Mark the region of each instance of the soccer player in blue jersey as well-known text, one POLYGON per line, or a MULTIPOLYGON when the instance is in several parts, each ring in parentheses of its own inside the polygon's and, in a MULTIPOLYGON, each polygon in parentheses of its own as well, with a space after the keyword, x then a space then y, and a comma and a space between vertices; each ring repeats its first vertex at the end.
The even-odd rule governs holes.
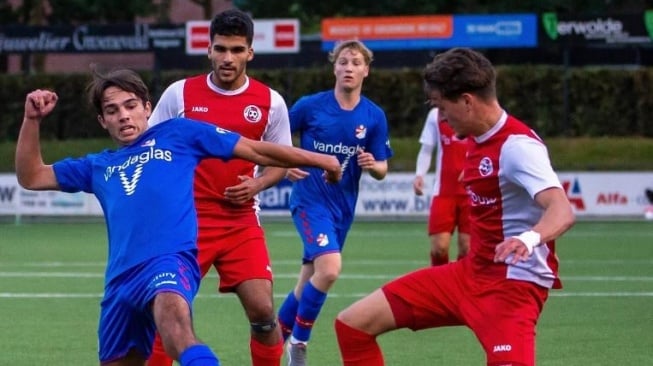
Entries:
POLYGON ((96 74, 89 88, 89 96, 98 114, 97 120, 119 146, 76 159, 68 158, 49 165, 43 163, 39 139, 39 127, 43 118, 52 112, 58 101, 56 93, 46 90, 35 90, 26 96, 24 116, 16 148, 16 171, 19 183, 26 189, 37 190, 82 191, 95 194, 103 209, 108 233, 108 256, 98 332, 100 364, 104 366, 123 366, 144 365, 151 352, 155 329, 160 333, 166 351, 183 366, 212 366, 220 364, 214 353, 195 336, 192 325, 191 305, 199 286, 200 276, 196 255, 197 224, 192 190, 195 166, 205 157, 246 159, 265 166, 302 166, 306 164, 326 169, 326 180, 337 182, 341 175, 340 163, 335 157, 271 143, 251 140, 209 124, 180 118, 172 119, 148 129, 147 119, 152 111, 148 90, 139 75, 129 70, 117 70, 105 75, 96 74))
POLYGON ((340 274, 342 262, 341 253, 348 232, 353 221, 361 176, 364 170, 377 180, 383 179, 388 171, 387 160, 392 156, 385 113, 380 107, 361 94, 363 80, 368 76, 373 54, 361 41, 351 40, 339 43, 330 55, 330 61, 334 64, 335 89, 321 92, 301 98, 290 109, 291 130, 300 135, 301 147, 307 150, 330 154, 337 157, 342 166, 343 178, 338 185, 325 185, 318 170, 309 167, 302 169, 289 169, 288 178, 295 181, 290 199, 290 207, 294 223, 304 245, 302 264, 296 286, 287 296, 279 311, 279 320, 285 340, 290 340, 287 347, 289 366, 305 365, 307 343, 313 326, 326 299, 327 293, 340 274))

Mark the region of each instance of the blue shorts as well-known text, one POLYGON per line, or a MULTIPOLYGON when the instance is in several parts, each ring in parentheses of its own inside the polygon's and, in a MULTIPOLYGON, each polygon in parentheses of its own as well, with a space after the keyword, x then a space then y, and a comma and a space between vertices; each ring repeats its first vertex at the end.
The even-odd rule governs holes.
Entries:
POLYGON ((336 220, 332 217, 331 213, 319 208, 312 208, 309 210, 304 207, 296 207, 292 209, 292 217, 297 231, 302 240, 304 247, 303 257, 302 259, 304 264, 313 262, 316 257, 326 254, 333 253, 340 253, 344 246, 344 244, 350 225, 343 228, 337 227, 336 220))
POLYGON ((105 293, 102 301, 98 332, 99 342, 99 359, 101 363, 110 362, 123 357, 134 347, 144 358, 149 358, 151 351, 156 329, 151 308, 151 302, 158 293, 165 292, 175 292, 182 296, 192 308, 192 302, 198 290, 200 278, 199 267, 197 263, 195 250, 177 253, 169 254, 149 260, 132 268, 115 278, 105 286, 105 293))

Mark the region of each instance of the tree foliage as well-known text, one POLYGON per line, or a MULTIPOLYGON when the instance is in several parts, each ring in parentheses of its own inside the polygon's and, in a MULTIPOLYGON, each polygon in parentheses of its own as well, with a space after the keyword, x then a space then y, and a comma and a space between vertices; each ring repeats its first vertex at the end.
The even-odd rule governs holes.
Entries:
POLYGON ((99 23, 110 23, 133 22, 136 16, 147 16, 155 14, 157 10, 157 6, 151 0, 134 0, 118 2, 114 0, 48 0, 51 10, 46 16, 48 23, 52 25, 57 24, 86 23, 90 22, 99 23))

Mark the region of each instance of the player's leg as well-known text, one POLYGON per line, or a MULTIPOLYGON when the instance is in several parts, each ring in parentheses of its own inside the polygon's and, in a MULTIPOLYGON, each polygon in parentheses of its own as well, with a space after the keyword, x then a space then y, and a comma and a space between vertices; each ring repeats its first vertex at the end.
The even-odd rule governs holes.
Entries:
POLYGON ((148 350, 134 348, 134 342, 135 338, 143 335, 147 336, 148 330, 153 333, 155 328, 151 322, 144 322, 141 328, 142 332, 138 334, 124 326, 115 328, 115 324, 129 324, 134 328, 140 328, 135 325, 147 318, 144 314, 134 311, 135 307, 130 303, 131 295, 137 293, 138 284, 128 280, 132 275, 133 271, 129 271, 111 281, 105 288, 105 293, 101 305, 98 333, 99 357, 100 365, 107 366, 141 366, 145 364, 148 350))
POLYGON ((462 324, 457 309, 462 297, 459 275, 461 264, 456 263, 445 266, 430 267, 407 274, 392 281, 340 312, 336 320, 336 333, 344 366, 379 366, 384 365, 382 352, 376 340, 377 336, 386 332, 401 328, 416 330, 440 326, 462 324))
MULTIPOLYGON (((184 365, 184 357, 186 352, 195 352, 189 349, 198 347, 202 348, 206 347, 195 336, 192 326, 190 306, 185 298, 175 292, 161 292, 156 295, 152 305, 152 311, 155 323, 158 329, 165 349, 169 355, 175 359, 182 361, 182 365, 184 365)), ((213 357, 215 365, 218 361, 213 357)))
POLYGON ((449 255, 449 248, 452 235, 447 232, 442 232, 438 233, 429 235, 429 238, 431 246, 430 253, 431 265, 436 266, 446 264, 450 262, 449 255))
POLYGON ((306 356, 306 348, 311 336, 313 327, 325 303, 328 292, 340 274, 341 266, 341 257, 340 253, 330 253, 316 257, 313 263, 314 268, 314 272, 310 279, 306 282, 302 290, 297 311, 295 322, 289 342, 289 347, 288 352, 291 366, 300 365, 304 365, 306 356))
POLYGON ((438 196, 434 196, 431 203, 428 226, 428 230, 431 247, 430 251, 431 265, 436 266, 449 263, 449 250, 452 234, 455 227, 456 213, 455 201, 451 197, 438 196))
POLYGON ((376 341, 378 335, 396 328, 396 323, 387 298, 381 289, 377 289, 372 293, 354 303, 339 313, 335 321, 335 331, 342 359, 344 366, 384 366, 384 359, 380 348, 376 341))
POLYGON ((277 324, 272 297, 272 281, 265 279, 251 279, 243 282, 236 287, 236 292, 242 304, 250 324, 251 337, 250 340, 250 348, 253 366, 278 366, 283 352, 283 343, 280 329, 277 324))
POLYGON ((535 366, 535 334, 536 325, 544 303, 548 295, 548 290, 531 282, 505 279, 504 281, 484 284, 477 284, 485 290, 479 294, 485 294, 475 300, 465 311, 465 317, 486 353, 488 366, 496 366, 509 364, 519 366, 535 366))
MULTIPOLYGON (((340 253, 346 234, 346 230, 336 230, 330 214, 318 207, 311 207, 310 209, 300 208, 293 209, 293 220, 304 247, 303 264, 313 263, 313 273, 308 281, 304 284, 298 297, 298 304, 292 333, 289 339, 288 349, 289 361, 289 366, 298 366, 305 365, 306 349, 313 327, 326 300, 327 293, 340 274, 341 266, 341 258, 340 253)), ((309 268, 303 266, 301 276, 309 272, 309 268)), ((302 276, 299 281, 303 281, 302 276)), ((283 315, 285 320, 287 315, 283 315)))
POLYGON ((153 298, 150 302, 151 314, 162 341, 166 353, 179 362, 183 366, 219 366, 219 361, 210 348, 201 342, 195 335, 192 324, 191 305, 199 286, 200 274, 195 255, 191 252, 187 252, 159 257, 149 268, 150 278, 143 292, 153 294, 153 298))
POLYGON ((272 270, 263 230, 259 225, 228 228, 222 228, 220 236, 217 240, 221 249, 216 257, 215 265, 220 277, 219 292, 235 292, 242 305, 249 323, 250 331, 250 351, 253 366, 278 366, 283 353, 283 344, 280 330, 277 324, 272 292, 272 270))
POLYGON ((299 299, 305 285, 313 274, 314 272, 314 268, 313 263, 308 263, 302 264, 296 285, 288 294, 279 309, 278 317, 284 342, 291 336, 295 322, 299 305, 299 299))
POLYGON ((470 205, 468 196, 464 195, 456 196, 457 206, 457 217, 456 219, 458 231, 458 254, 457 259, 459 260, 466 256, 469 251, 470 243, 470 205))
MULTIPOLYGON (((199 226, 197 246, 198 244, 198 251, 197 260, 199 264, 201 277, 203 278, 213 265, 220 253, 219 248, 217 244, 221 234, 220 228, 216 226, 211 216, 205 215, 199 218, 198 222, 199 226)), ((151 355, 147 362, 147 366, 172 366, 174 361, 165 351, 159 334, 157 331, 154 341, 151 355)))
POLYGON ((137 351, 135 349, 131 349, 127 354, 127 355, 122 358, 121 359, 103 363, 101 363, 101 366, 141 366, 145 365, 145 360, 141 354, 137 351))

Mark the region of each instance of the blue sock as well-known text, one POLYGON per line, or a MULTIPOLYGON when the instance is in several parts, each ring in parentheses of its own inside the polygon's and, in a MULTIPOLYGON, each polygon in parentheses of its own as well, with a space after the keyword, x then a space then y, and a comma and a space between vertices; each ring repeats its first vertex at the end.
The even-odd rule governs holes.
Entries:
POLYGON ((196 344, 184 350, 180 356, 179 362, 181 366, 219 366, 220 363, 217 357, 211 350, 207 345, 201 344, 196 344))
POLYGON ((299 303, 295 296, 293 291, 291 290, 279 309, 278 317, 281 327, 283 338, 285 342, 292 332, 295 322, 295 318, 297 314, 299 303))
POLYGON ((315 288, 309 280, 303 290, 298 309, 292 336, 299 341, 306 342, 309 340, 312 328, 326 299, 327 294, 315 288))

